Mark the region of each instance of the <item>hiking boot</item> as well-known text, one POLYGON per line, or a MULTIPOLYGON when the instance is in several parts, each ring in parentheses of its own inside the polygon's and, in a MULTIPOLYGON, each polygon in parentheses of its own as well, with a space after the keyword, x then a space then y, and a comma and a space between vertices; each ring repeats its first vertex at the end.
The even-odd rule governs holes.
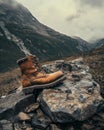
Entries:
POLYGON ((17 61, 18 64, 21 70, 22 74, 22 80, 21 78, 23 89, 31 88, 34 89, 40 89, 52 87, 54 86, 65 79, 65 76, 64 76, 62 71, 58 71, 50 74, 46 74, 46 73, 42 71, 40 65, 38 64, 38 60, 36 56, 28 55, 30 56, 28 56, 17 61))

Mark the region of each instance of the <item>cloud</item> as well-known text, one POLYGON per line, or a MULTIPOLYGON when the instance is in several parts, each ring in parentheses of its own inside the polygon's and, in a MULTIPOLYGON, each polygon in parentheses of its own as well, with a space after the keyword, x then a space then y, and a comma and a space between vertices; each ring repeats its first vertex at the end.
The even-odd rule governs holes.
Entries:
POLYGON ((104 0, 77 0, 83 5, 88 5, 92 7, 102 7, 104 4, 104 0))
POLYGON ((72 21, 80 17, 80 14, 74 14, 76 15, 72 15, 65 19, 68 21, 72 21))
MULTIPOLYGON (((21 3, 30 10, 33 15, 42 23, 62 33, 66 34, 70 36, 78 36, 86 40, 88 40, 92 38, 99 38, 104 37, 104 23, 103 25, 104 19, 104 0, 64 0, 66 1, 60 0, 31 0, 31 3, 30 0, 16 0, 21 3)), ((4 1, 6 0, 2 0, 4 1)))
POLYGON ((0 4, 5 4, 15 9, 18 5, 19 4, 15 1, 17 0, 0 0, 0 4))
POLYGON ((67 17, 66 20, 67 21, 72 21, 78 19, 84 14, 86 14, 86 11, 82 10, 84 9, 79 9, 77 10, 76 8, 76 14, 73 14, 67 17))

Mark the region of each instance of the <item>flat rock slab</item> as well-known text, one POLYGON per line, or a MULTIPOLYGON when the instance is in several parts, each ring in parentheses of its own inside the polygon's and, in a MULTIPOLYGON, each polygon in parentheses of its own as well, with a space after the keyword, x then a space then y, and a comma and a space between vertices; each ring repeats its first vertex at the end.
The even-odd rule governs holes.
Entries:
POLYGON ((58 70, 57 66, 62 66, 62 70, 64 71, 63 67, 64 66, 64 62, 68 66, 68 64, 72 66, 72 71, 70 72, 68 67, 66 68, 64 67, 65 68, 66 80, 63 81, 63 84, 58 85, 58 86, 53 89, 44 89, 40 96, 39 96, 38 100, 41 106, 41 108, 54 122, 58 122, 63 123, 72 122, 76 120, 78 121, 82 121, 85 120, 95 114, 100 109, 104 106, 104 101, 101 96, 100 93, 100 88, 99 84, 94 81, 91 74, 89 72, 89 67, 85 65, 84 66, 83 59, 82 58, 75 60, 70 62, 70 61, 66 63, 64 61, 60 61, 53 63, 55 64, 50 64, 46 66, 47 70, 53 71, 58 70))
POLYGON ((6 97, 2 99, 0 99, 0 120, 4 118, 5 119, 13 116, 24 109, 25 107, 35 102, 35 100, 34 95, 30 94, 31 95, 25 95, 21 92, 19 93, 17 93, 11 94, 6 97))

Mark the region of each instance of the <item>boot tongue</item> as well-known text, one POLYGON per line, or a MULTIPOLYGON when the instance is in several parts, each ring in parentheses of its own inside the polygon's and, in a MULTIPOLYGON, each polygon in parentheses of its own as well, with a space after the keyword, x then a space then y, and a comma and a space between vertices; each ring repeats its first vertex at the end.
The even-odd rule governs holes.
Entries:
POLYGON ((34 55, 27 55, 26 58, 27 56, 27 60, 32 61, 33 63, 37 62, 36 63, 38 62, 38 58, 34 55))
POLYGON ((28 55, 26 56, 28 61, 32 61, 34 57, 32 55, 28 55))
POLYGON ((34 68, 38 69, 37 70, 37 71, 41 71, 41 68, 38 62, 38 58, 34 55, 27 55, 27 60, 33 63, 34 64, 34 68))

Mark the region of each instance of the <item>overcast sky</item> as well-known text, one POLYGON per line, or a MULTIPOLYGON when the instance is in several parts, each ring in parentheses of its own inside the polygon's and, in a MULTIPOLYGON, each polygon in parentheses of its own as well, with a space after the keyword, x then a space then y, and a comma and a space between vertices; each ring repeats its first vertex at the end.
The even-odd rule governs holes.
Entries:
POLYGON ((42 23, 54 29, 55 30, 68 35, 71 36, 77 36, 82 38, 86 40, 90 40, 100 38, 104 38, 104 0, 16 0, 21 3, 30 10, 33 15, 42 23))

